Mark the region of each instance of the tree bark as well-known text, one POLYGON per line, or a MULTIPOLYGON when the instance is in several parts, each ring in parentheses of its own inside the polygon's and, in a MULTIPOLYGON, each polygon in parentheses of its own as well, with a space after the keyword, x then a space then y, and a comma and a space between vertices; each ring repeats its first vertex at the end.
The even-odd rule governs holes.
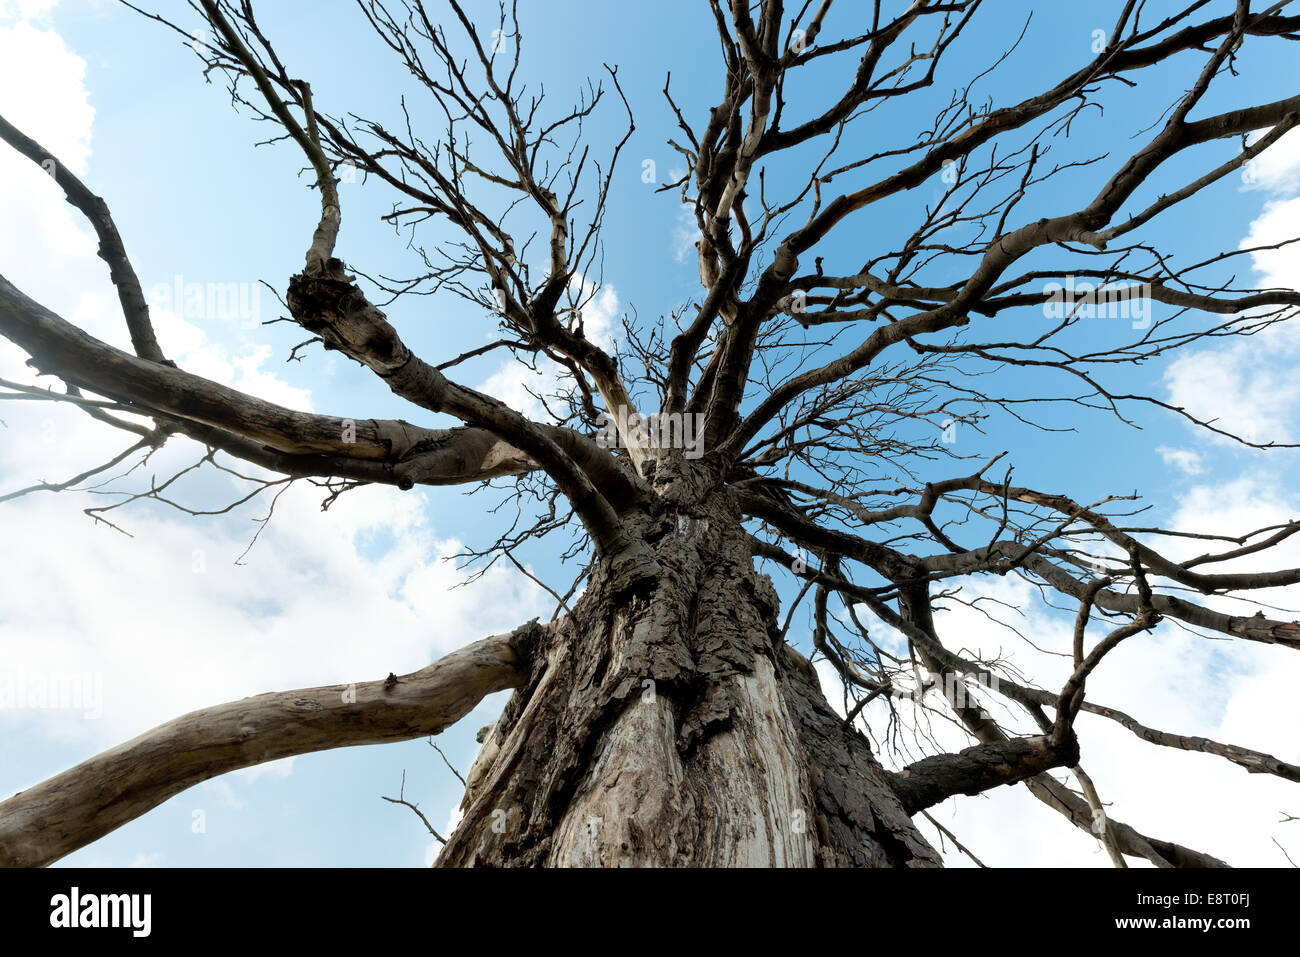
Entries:
POLYGON ((438 866, 939 866, 939 857, 915 828, 866 742, 829 708, 809 663, 780 640, 776 623, 777 597, 768 577, 757 574, 737 515, 720 498, 703 507, 645 515, 641 531, 665 573, 652 587, 620 594, 605 562, 599 565, 572 615, 552 626, 534 650, 532 672, 485 738, 483 750, 468 776, 463 818, 437 859, 438 866))

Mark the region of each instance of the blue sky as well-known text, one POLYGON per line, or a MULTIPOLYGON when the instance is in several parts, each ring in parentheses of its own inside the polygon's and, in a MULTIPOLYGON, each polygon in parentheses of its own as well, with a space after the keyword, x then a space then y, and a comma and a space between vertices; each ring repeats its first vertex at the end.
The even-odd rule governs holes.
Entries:
MULTIPOLYGON (((0 651, 9 667, 97 672, 105 680, 104 716, 0 709, 0 794, 10 794, 181 712, 243 695, 407 672, 464 643, 552 612, 552 601, 523 576, 500 569, 464 588, 450 554, 491 540, 499 524, 459 490, 360 489, 320 513, 320 490, 294 487, 242 565, 235 565, 267 507, 262 500, 227 515, 196 519, 141 501, 112 517, 134 538, 94 524, 80 510, 104 499, 81 493, 0 503, 0 521, 23 556, 0 581, 0 651)), ((291 146, 252 147, 267 131, 231 109, 222 85, 208 84, 183 41, 111 2, 0 0, 0 112, 65 159, 109 202, 146 291, 175 283, 239 284, 251 306, 243 315, 160 315, 161 344, 185 366, 281 403, 352 417, 416 416, 367 371, 316 349, 285 363, 302 332, 289 324, 259 325, 281 313, 260 279, 280 289, 298 269, 319 206, 291 146)), ((413 814, 379 801, 401 785, 442 830, 460 796, 459 784, 425 741, 307 756, 203 784, 65 860, 72 865, 417 865, 429 860, 430 840, 413 814)), ((638 123, 615 181, 606 228, 603 282, 593 310, 608 324, 632 309, 652 323, 696 294, 699 280, 676 200, 642 181, 646 160, 665 181, 678 160, 663 141, 675 132, 660 90, 669 69, 676 101, 694 121, 721 92, 714 34, 705 5, 677 0, 654 4, 524 3, 524 73, 559 107, 605 63, 615 64, 638 123)), ((982 458, 1009 449, 1019 483, 1088 499, 1140 490, 1165 522, 1242 531, 1297 512, 1294 451, 1251 451, 1197 433, 1167 414, 1133 409, 1140 431, 1061 405, 1037 417, 1062 432, 1037 432, 1003 417, 959 434, 953 450, 982 458)), ((1281 863, 1268 839, 1286 793, 1200 756, 1157 755, 1098 727, 1098 766, 1120 817, 1194 844, 1238 862, 1281 863), (1194 807, 1163 808, 1150 794, 1163 779, 1245 805, 1233 827, 1213 825, 1194 807)), ((1296 754, 1272 720, 1296 666, 1256 648, 1221 650, 1174 633, 1135 648, 1111 695, 1158 726, 1296 754)), ((38 168, 0 155, 0 271, 25 292, 116 345, 126 338, 89 235, 38 168)), ((1183 359, 1117 372, 1107 383, 1215 412, 1261 440, 1297 441, 1294 336, 1197 349, 1183 359)), ((394 122, 407 81, 348 3, 273 2, 261 16, 266 31, 323 108, 394 122)), ((1293 136, 1246 181, 1233 176, 1153 225, 1143 236, 1193 262, 1254 236, 1280 238, 1296 219, 1300 146, 1293 136)), ((1058 188, 1021 207, 1023 219, 1056 213, 1095 190, 1204 61, 1187 53, 1130 89, 1106 90, 1107 113, 1086 112, 1059 148, 1061 160, 1109 154, 1110 160, 1062 177, 1058 188)), ((129 444, 64 412, 14 403, 0 410, 0 490, 73 474, 129 444)), ((941 809, 960 835, 998 863, 1106 863, 1104 854, 1016 791, 941 809)), ((974 92, 1003 104, 1047 85, 1091 57, 1092 30, 1110 25, 1090 4, 1040 4, 1017 51, 974 92)), ((918 133, 956 85, 989 66, 1018 35, 1030 5, 1004 2, 953 49, 933 90, 864 124, 847 154, 918 133)), ((344 224, 338 254, 365 272, 401 275, 419 268, 403 239, 378 220, 394 199, 379 183, 343 183, 344 224)), ((447 358, 490 339, 491 316, 452 296, 401 299, 388 312, 410 344, 430 360, 447 358)), ((1204 111, 1286 96, 1297 84, 1297 60, 1285 42, 1253 42, 1239 77, 1210 93, 1204 111)), ((935 182, 857 217, 825 251, 828 273, 854 268, 943 187, 935 182)), ((476 755, 475 731, 494 718, 500 695, 443 735, 439 743, 463 773, 476 755)), ((1285 252, 1236 262, 1237 271, 1293 284, 1300 256, 1285 252)), ((184 485, 186 502, 211 508, 235 497, 227 476, 207 473, 184 485)), ((821 101, 852 63, 839 63, 790 93, 790 112, 821 101)), ((459 371, 465 384, 518 387, 496 352, 459 371)), ((562 591, 577 571, 538 546, 525 553, 533 574, 562 591)), ((593 144, 612 144, 623 134, 624 113, 611 99, 587 127, 593 144)), ((1211 169, 1234 148, 1223 142, 1179 159, 1170 175, 1211 169)), ((977 616, 953 611, 971 645, 1009 641, 977 616)), ((178 442, 133 479, 197 459, 197 449, 178 442)), ((1031 602, 1029 588, 998 579, 986 593, 1013 606, 1031 602)), ((1042 609, 1026 611, 1018 627, 1051 636, 1062 622, 1042 609)), ((0 343, 0 377, 30 379, 13 347, 0 343)), ((961 463, 939 463, 923 480, 968 471, 961 463)), ((999 389, 1030 389, 1038 380, 998 378, 999 389)), ((797 614, 791 638, 806 647, 806 620, 797 614)), ((1030 314, 1009 320, 1024 329, 1044 320, 1030 314)))

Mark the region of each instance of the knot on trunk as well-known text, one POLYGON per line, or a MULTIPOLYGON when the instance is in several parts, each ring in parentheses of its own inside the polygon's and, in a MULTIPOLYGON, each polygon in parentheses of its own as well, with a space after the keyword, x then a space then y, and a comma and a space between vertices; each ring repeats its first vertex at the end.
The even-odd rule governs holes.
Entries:
POLYGON ((383 312, 369 302, 353 280, 338 270, 331 275, 311 276, 300 273, 291 277, 286 300, 292 317, 303 328, 320 336, 328 348, 336 349, 382 373, 393 371, 405 361, 409 354, 383 312))

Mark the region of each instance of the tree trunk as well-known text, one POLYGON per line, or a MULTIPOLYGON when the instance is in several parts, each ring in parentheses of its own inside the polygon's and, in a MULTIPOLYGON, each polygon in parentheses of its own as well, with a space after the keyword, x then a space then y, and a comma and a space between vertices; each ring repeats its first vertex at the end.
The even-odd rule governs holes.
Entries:
POLYGON ((827 704, 809 662, 781 641, 776 623, 778 599, 768 577, 756 573, 739 519, 721 497, 689 512, 642 516, 640 532, 664 571, 653 586, 620 594, 606 562, 598 566, 572 615, 539 632, 530 681, 516 692, 495 725, 485 731, 484 746, 467 779, 463 819, 438 857, 438 865, 657 866, 939 866, 939 859, 905 813, 863 736, 849 729, 827 704))

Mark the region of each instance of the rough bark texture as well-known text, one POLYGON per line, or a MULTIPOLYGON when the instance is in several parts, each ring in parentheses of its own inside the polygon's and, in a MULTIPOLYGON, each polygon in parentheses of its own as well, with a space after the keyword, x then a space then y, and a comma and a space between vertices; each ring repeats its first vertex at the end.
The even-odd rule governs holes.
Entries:
POLYGON ((443 849, 438 865, 713 866, 937 866, 940 859, 917 832, 861 734, 848 730, 826 702, 809 663, 779 640, 776 624, 777 597, 769 580, 756 572, 738 519, 721 495, 696 508, 646 516, 644 534, 665 574, 652 588, 619 595, 604 567, 598 569, 573 615, 550 628, 535 651, 533 671, 490 731, 468 779, 462 822, 443 849))

